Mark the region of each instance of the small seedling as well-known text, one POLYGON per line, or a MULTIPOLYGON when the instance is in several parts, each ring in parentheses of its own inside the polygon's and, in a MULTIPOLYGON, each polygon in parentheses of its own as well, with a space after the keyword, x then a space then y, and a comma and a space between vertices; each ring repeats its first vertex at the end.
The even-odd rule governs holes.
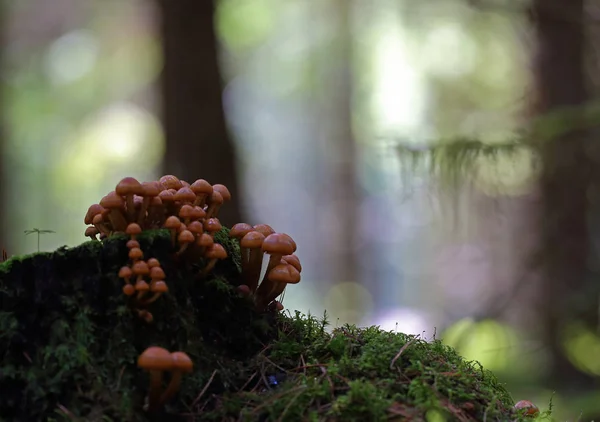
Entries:
POLYGON ((1 262, 3 262, 7 260, 8 258, 7 253, 5 249, 2 249, 2 255, 0 261, 1 262))
POLYGON ((37 251, 40 252, 40 236, 44 234, 55 233, 55 231, 51 230, 35 228, 32 229, 24 231, 25 235, 27 235, 35 233, 37 234, 37 251))

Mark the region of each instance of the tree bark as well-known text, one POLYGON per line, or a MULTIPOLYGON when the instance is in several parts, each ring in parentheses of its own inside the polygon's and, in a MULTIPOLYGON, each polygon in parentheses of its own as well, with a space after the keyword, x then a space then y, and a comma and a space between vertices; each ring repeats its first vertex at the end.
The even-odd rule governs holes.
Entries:
POLYGON ((232 201, 219 211, 219 217, 223 224, 230 226, 241 220, 235 149, 227 128, 222 99, 222 81, 219 67, 218 46, 214 23, 215 2, 211 0, 158 0, 161 12, 164 65, 161 80, 163 108, 162 115, 166 139, 166 147, 163 170, 164 174, 173 174, 191 183, 198 178, 203 178, 212 183, 221 183, 227 186, 232 195, 232 201))
MULTIPOLYGON (((593 330, 597 324, 598 296, 590 293, 589 277, 590 239, 588 224, 588 214, 590 207, 588 196, 592 176, 590 159, 586 152, 586 144, 589 140, 589 134, 583 130, 573 130, 563 136, 544 143, 541 147, 543 166, 541 181, 541 228, 542 298, 539 305, 542 318, 542 338, 550 357, 549 380, 550 385, 563 391, 589 388, 593 381, 589 375, 579 371, 565 355, 563 332, 567 322, 577 320, 593 330)), ((550 9, 547 0, 534 0, 531 11, 534 24, 538 49, 534 59, 534 71, 537 99, 534 112, 539 115, 559 111, 564 108, 573 110, 584 105, 589 97, 586 85, 585 61, 586 47, 583 21, 584 15, 584 0, 556 0, 550 9)))
MULTIPOLYGON (((4 250, 7 246, 7 223, 6 219, 7 211, 5 204, 7 205, 5 187, 5 137, 6 117, 4 113, 4 101, 3 84, 0 82, 0 263, 4 255, 4 250)), ((7 49, 5 18, 6 10, 6 6, 4 2, 0 2, 0 69, 2 69, 4 63, 3 58, 3 52, 7 49)))

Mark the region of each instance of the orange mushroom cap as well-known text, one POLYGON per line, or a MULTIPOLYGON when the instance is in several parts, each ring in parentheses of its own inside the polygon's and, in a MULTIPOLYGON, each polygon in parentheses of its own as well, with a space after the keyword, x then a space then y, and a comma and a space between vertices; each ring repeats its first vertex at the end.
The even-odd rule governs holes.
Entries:
POLYGON ((140 182, 136 179, 132 177, 125 177, 118 183, 115 189, 115 193, 120 196, 133 195, 139 195, 143 193, 143 188, 140 182))
POLYGON ((182 186, 181 182, 176 176, 172 175, 165 175, 161 177, 160 176, 159 183, 166 189, 180 189, 182 186))
POLYGON ((140 368, 148 370, 158 370, 163 371, 172 369, 174 365, 173 360, 170 353, 166 349, 159 347, 154 346, 146 349, 138 358, 137 364, 140 368))

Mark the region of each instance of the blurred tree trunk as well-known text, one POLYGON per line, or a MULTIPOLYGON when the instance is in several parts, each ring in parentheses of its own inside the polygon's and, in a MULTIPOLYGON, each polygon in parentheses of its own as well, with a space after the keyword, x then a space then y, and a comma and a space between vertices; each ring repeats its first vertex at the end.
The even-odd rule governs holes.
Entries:
MULTIPOLYGON (((5 174, 5 170, 4 166, 5 162, 5 142, 4 142, 6 122, 6 117, 4 114, 4 103, 3 86, 4 82, 0 80, 0 262, 2 259, 3 248, 7 247, 7 241, 8 243, 6 227, 7 223, 5 216, 7 215, 7 210, 5 205, 7 202, 5 198, 6 193, 4 188, 5 174)), ((6 6, 4 2, 0 2, 0 69, 3 69, 3 52, 7 49, 6 40, 7 38, 5 32, 5 11, 6 6)))
POLYGON ((232 202, 220 210, 219 215, 222 223, 230 226, 241 221, 235 150, 226 125, 222 99, 222 80, 219 68, 218 45, 214 23, 215 2, 211 0, 158 0, 162 22, 162 34, 164 65, 161 79, 163 104, 162 114, 166 138, 166 148, 163 170, 164 174, 173 174, 191 183, 198 178, 203 178, 212 183, 222 183, 228 187, 232 195, 232 202))
MULTIPOLYGON (((590 239, 587 219, 589 210, 588 195, 592 180, 591 163, 585 146, 590 140, 587 131, 576 130, 543 144, 541 150, 544 165, 541 181, 541 242, 540 257, 543 268, 540 307, 542 318, 542 339, 549 353, 550 363, 549 373, 551 386, 563 391, 589 388, 592 383, 592 377, 577 370, 564 353, 564 329, 567 323, 576 320, 595 330, 598 322, 598 294, 590 291, 589 275, 590 239)), ((555 0, 550 8, 547 0, 533 0, 532 10, 538 50, 534 60, 534 70, 537 99, 534 112, 539 115, 555 112, 568 108, 576 110, 585 104, 589 96, 586 86, 585 67, 586 47, 584 29, 584 0, 555 0)))
MULTIPOLYGON (((351 16, 353 2, 349 0, 331 0, 315 5, 314 11, 323 16, 327 16, 327 22, 331 36, 330 43, 324 50, 318 65, 321 70, 322 86, 327 88, 317 94, 319 103, 325 108, 320 113, 326 120, 321 123, 327 130, 326 139, 327 145, 323 145, 327 178, 317 194, 316 198, 325 198, 321 215, 328 216, 327 221, 329 234, 325 239, 323 260, 320 272, 324 278, 333 283, 348 282, 356 282, 360 280, 356 243, 356 236, 359 226, 357 220, 359 205, 356 178, 357 151, 352 126, 353 76, 353 64, 351 16)), ((364 301, 364 297, 351 297, 350 292, 343 299, 346 303, 339 303, 341 309, 332 309, 332 311, 354 311, 343 316, 350 318, 357 317, 363 313, 360 308, 364 301)))

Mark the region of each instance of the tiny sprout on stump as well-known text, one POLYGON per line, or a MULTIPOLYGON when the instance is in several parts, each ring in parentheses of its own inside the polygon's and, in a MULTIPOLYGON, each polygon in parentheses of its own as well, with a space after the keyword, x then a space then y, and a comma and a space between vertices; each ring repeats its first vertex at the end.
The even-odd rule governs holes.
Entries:
POLYGON ((37 234, 37 251, 40 252, 40 239, 41 235, 46 234, 55 233, 55 231, 46 229, 32 228, 34 229, 26 230, 24 231, 25 235, 29 235, 35 233, 37 234))

